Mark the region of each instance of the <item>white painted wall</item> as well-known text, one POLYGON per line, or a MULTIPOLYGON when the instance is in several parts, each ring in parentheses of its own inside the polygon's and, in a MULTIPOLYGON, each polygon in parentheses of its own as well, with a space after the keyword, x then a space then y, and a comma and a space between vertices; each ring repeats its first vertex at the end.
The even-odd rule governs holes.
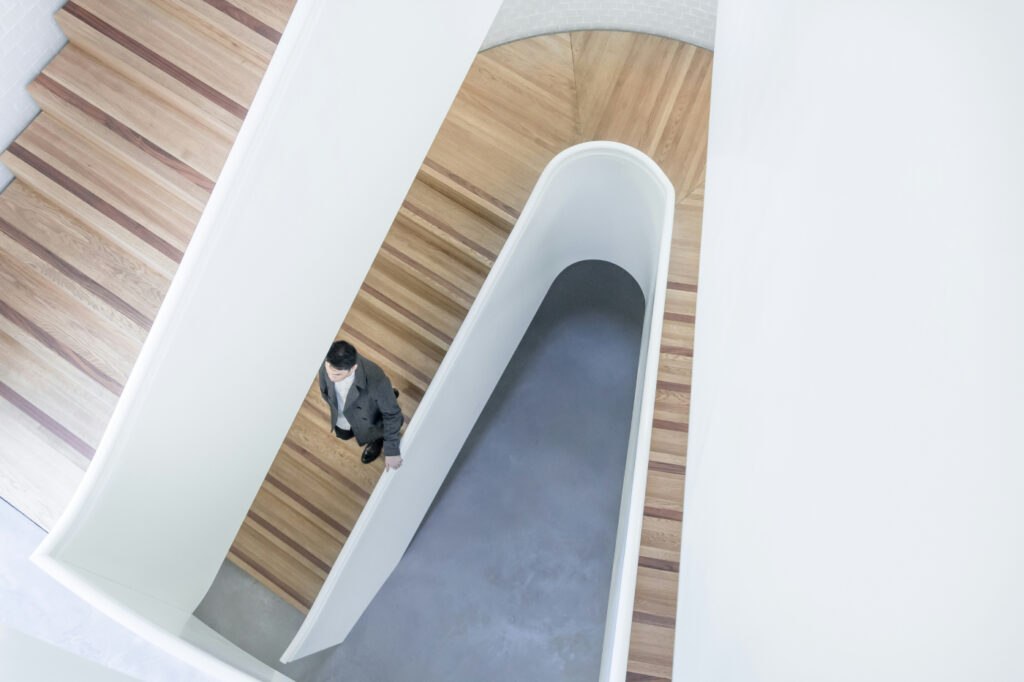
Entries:
POLYGON ((721 0, 719 11, 699 292, 674 679, 726 682, 955 681, 1007 682, 1024 679, 1024 306, 1024 40, 1024 5, 1015 0, 852 2, 839 0, 721 0))
MULTIPOLYGON (((68 42, 52 17, 66 0, 0 0, 0 150, 5 150, 39 112, 39 107, 27 93, 26 86, 59 51, 68 42)), ((13 179, 13 174, 0 162, 0 191, 13 179)))
POLYGON ((647 301, 645 317, 608 612, 601 680, 625 679, 637 566, 674 209, 674 188, 655 163, 636 149, 612 142, 593 142, 574 146, 555 157, 546 168, 402 438, 405 463, 398 474, 387 474, 374 490, 308 616, 282 660, 289 662, 343 641, 400 560, 556 276, 567 267, 582 260, 599 259, 619 265, 636 279, 647 301))
POLYGON ((658 35, 694 44, 707 49, 713 49, 717 0, 505 0, 484 42, 485 48, 520 39, 548 33, 593 29, 625 30, 658 35))
POLYGON ((498 0, 447 0, 431 3, 403 0, 375 3, 299 0, 82 485, 62 518, 35 555, 44 568, 111 615, 197 664, 219 673, 206 652, 240 670, 248 655, 197 630, 190 615, 212 582, 329 345, 337 331, 497 11, 498 0))

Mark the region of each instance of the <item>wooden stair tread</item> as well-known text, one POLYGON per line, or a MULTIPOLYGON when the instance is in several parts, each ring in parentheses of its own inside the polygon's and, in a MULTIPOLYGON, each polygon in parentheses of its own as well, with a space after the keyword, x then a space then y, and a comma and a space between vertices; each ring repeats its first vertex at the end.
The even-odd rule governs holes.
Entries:
POLYGON ((9 228, 9 224, 3 222, 0 226, 0 250, 14 262, 25 268, 24 272, 31 272, 62 292, 83 309, 93 314, 98 322, 108 327, 124 337, 134 346, 140 347, 148 330, 143 324, 145 320, 134 321, 129 315, 136 315, 138 311, 124 306, 122 301, 104 291, 68 268, 60 261, 49 257, 47 253, 37 248, 36 244, 25 238, 23 233, 9 228))
POLYGON ((209 196, 213 183, 116 120, 41 73, 27 88, 29 93, 46 114, 133 168, 137 174, 160 185, 191 209, 201 212, 209 196))
POLYGON ((110 37, 89 22, 69 13, 66 6, 55 15, 57 23, 72 45, 141 90, 149 92, 165 106, 172 108, 186 118, 202 122, 204 126, 221 136, 230 138, 236 133, 241 121, 241 114, 229 110, 193 91, 185 84, 148 62, 117 40, 110 37))
POLYGON ((343 441, 335 437, 329 428, 329 418, 318 418, 300 409, 293 426, 283 446, 297 456, 301 456, 325 472, 329 478, 347 487, 358 498, 368 499, 377 481, 380 467, 363 465, 359 459, 362 450, 354 440, 343 441))
POLYGON ((18 144, 51 166, 60 168, 62 173, 91 194, 99 197, 117 210, 141 225, 179 252, 184 252, 201 212, 188 207, 157 184, 138 174, 135 169, 97 147, 73 130, 68 129, 42 111, 18 138, 18 144))
POLYGON ((39 416, 36 422, 62 443, 61 449, 78 468, 84 469, 98 444, 116 402, 116 395, 76 370, 73 364, 52 350, 5 315, 0 315, 0 347, 5 361, 0 369, 0 382, 18 395, 5 398, 10 402, 20 400, 26 414, 39 416))
POLYGON ((358 304, 366 315, 380 319, 382 323, 407 335, 411 343, 422 346, 424 352, 433 357, 442 357, 446 353, 450 343, 449 339, 433 330, 415 322, 387 302, 375 296, 365 295, 359 295, 353 305, 358 304))
MULTIPOLYGON (((5 314, 17 316, 26 326, 36 330, 37 336, 48 338, 81 361, 83 371, 113 392, 119 394, 141 346, 141 342, 113 326, 74 297, 24 263, 0 248, 0 297, 7 309, 5 314)), ((5 244, 7 239, 4 234, 0 239, 0 244, 5 244)))
POLYGON ((415 339, 403 333, 404 327, 394 323, 389 319, 373 315, 373 308, 367 308, 362 302, 366 297, 359 297, 351 308, 345 324, 359 331, 362 335, 377 339, 389 339, 388 349, 403 361, 404 365, 399 367, 389 362, 388 367, 400 374, 406 375, 405 367, 410 367, 427 377, 432 376, 441 360, 438 353, 429 351, 427 344, 417 344, 415 339))
POLYGON ((134 309, 144 319, 139 322, 152 322, 171 280, 135 258, 132 254, 102 233, 96 232, 58 208, 19 180, 15 180, 0 197, 0 231, 15 230, 60 261, 123 301, 125 305, 134 309))
POLYGON ((388 300, 421 318, 436 329, 446 338, 453 339, 469 307, 445 295, 446 291, 439 288, 433 280, 422 279, 401 262, 393 259, 386 251, 382 250, 364 281, 363 290, 388 300))
POLYGON ((193 23, 200 30, 217 40, 233 54, 237 54, 260 67, 260 76, 266 68, 280 38, 280 33, 247 14, 244 9, 225 2, 208 2, 204 0, 151 0, 160 9, 179 18, 183 22, 189 24, 191 33, 193 23))
POLYGON ((295 0, 248 0, 244 4, 244 9, 247 14, 274 29, 279 33, 283 31, 296 3, 295 0))
POLYGON ((84 474, 84 469, 72 460, 80 455, 5 399, 0 398, 0 497, 13 506, 42 528, 50 530, 69 502, 84 474))
POLYGON ((425 183, 417 181, 412 185, 403 205, 402 212, 409 214, 414 212, 432 225, 430 229, 443 230, 464 243, 466 248, 479 254, 481 264, 486 265, 486 272, 490 268, 508 237, 509 230, 479 216, 425 183))
MULTIPOLYGON (((260 64, 249 61, 243 52, 225 46, 205 22, 187 22, 173 12, 167 12, 162 3, 127 0, 70 0, 58 14, 65 22, 72 16, 128 52, 116 51, 117 65, 127 65, 185 98, 204 100, 242 120, 254 96, 267 62, 260 64)), ((115 54, 115 48, 108 45, 98 53, 111 56, 115 54)))
POLYGON ((410 220, 404 212, 400 211, 396 220, 393 224, 383 251, 407 264, 427 280, 434 280, 443 286, 446 294, 460 301, 461 305, 468 308, 472 303, 492 264, 471 256, 467 250, 452 247, 450 242, 437 239, 434 232, 422 229, 420 221, 410 220))
POLYGON ((116 119, 206 177, 215 180, 227 156, 233 137, 210 125, 208 121, 188 114, 178 108, 172 100, 144 82, 130 79, 82 50, 72 41, 42 71, 51 79, 116 119))
POLYGON ((518 218, 518 211, 479 191, 475 186, 436 163, 425 163, 417 173, 417 179, 459 204, 485 219, 498 225, 506 231, 510 231, 518 218))
MULTIPOLYGON (((300 453, 295 446, 289 444, 281 449, 281 456, 287 460, 287 465, 302 473, 300 481, 306 479, 318 481, 318 486, 313 489, 323 496, 331 498, 326 506, 320 505, 318 496, 310 496, 309 501, 314 503, 318 513, 312 515, 307 507, 289 498, 287 505, 291 514, 300 516, 308 521, 319 530, 329 535, 337 544, 338 549, 350 533, 369 493, 353 481, 353 477, 359 478, 371 472, 360 472, 355 469, 364 466, 359 459, 356 452, 343 452, 332 447, 319 452, 314 461, 310 459, 308 453, 300 453), (323 523, 322 513, 326 513, 336 523, 323 523), (331 470, 331 475, 325 475, 324 466, 331 470)), ((336 556, 325 550, 323 558, 330 564, 336 556)), ((264 515, 270 518, 277 513, 268 508, 264 515)), ((285 494, 275 487, 273 491, 280 495, 285 494)), ((367 488, 373 484, 366 481, 367 488)))
POLYGON ((53 204, 56 211, 62 211, 72 215, 93 232, 105 234, 147 266, 168 280, 172 277, 182 254, 172 245, 147 231, 144 226, 113 210, 101 199, 90 194, 62 173, 59 169, 55 169, 15 142, 0 155, 0 159, 14 174, 18 180, 53 204))
POLYGON ((280 596, 304 613, 308 612, 323 581, 316 571, 305 564, 296 560, 293 553, 288 551, 275 542, 272 536, 252 524, 242 524, 235 543, 231 548, 228 558, 252 575, 257 576, 280 596), (251 551, 259 551, 258 555, 254 556, 251 551))

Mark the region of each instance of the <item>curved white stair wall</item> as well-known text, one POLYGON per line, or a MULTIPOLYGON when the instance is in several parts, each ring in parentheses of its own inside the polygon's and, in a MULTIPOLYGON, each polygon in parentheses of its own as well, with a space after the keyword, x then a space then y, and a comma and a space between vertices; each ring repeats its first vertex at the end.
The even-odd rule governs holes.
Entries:
POLYGON ((376 3, 299 0, 84 480, 67 510, 33 558, 65 585, 120 622, 218 679, 286 679, 202 625, 191 615, 212 582, 270 466, 331 340, 335 335, 497 11, 499 0, 446 0, 432 4, 405 0, 376 3))
POLYGON ((674 209, 674 189, 654 162, 632 147, 610 142, 591 142, 569 148, 553 159, 542 174, 524 210, 461 327, 403 438, 406 461, 400 472, 385 475, 372 494, 303 625, 281 660, 290 661, 342 642, 400 560, 555 277, 568 266, 583 260, 598 259, 617 264, 631 274, 644 292, 646 309, 603 655, 602 680, 621 680, 625 677, 640 538, 674 209))

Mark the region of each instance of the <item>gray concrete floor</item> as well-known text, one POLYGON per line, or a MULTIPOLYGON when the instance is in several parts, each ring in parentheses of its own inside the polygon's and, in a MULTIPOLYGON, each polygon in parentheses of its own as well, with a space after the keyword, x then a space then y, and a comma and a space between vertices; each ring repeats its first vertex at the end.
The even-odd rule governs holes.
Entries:
MULTIPOLYGON (((643 293, 627 273, 608 263, 589 261, 572 266, 556 279, 404 557, 344 644, 280 669, 300 681, 350 680, 357 681, 595 680, 598 676, 644 313, 643 293)), ((298 612, 227 563, 196 615, 218 631, 272 665, 296 631, 301 618, 298 612)))
POLYGON ((28 558, 45 536, 45 532, 4 501, 0 499, 0 623, 30 635, 87 659, 146 682, 202 682, 210 679, 144 640, 93 608, 47 575, 28 558))

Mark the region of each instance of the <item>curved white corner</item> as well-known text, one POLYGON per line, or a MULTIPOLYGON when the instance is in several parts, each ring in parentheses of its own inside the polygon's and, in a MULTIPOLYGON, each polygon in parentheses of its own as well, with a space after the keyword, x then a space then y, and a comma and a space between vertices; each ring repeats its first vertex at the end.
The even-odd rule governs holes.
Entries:
POLYGON ((631 274, 645 293, 646 309, 605 636, 601 680, 625 679, 642 521, 674 209, 674 188, 655 163, 638 150, 614 142, 591 142, 569 148, 552 160, 541 176, 519 220, 496 261, 402 439, 406 462, 398 474, 386 474, 373 492, 306 619, 281 660, 292 661, 343 641, 401 558, 556 275, 573 263, 593 259, 615 263, 631 274))

